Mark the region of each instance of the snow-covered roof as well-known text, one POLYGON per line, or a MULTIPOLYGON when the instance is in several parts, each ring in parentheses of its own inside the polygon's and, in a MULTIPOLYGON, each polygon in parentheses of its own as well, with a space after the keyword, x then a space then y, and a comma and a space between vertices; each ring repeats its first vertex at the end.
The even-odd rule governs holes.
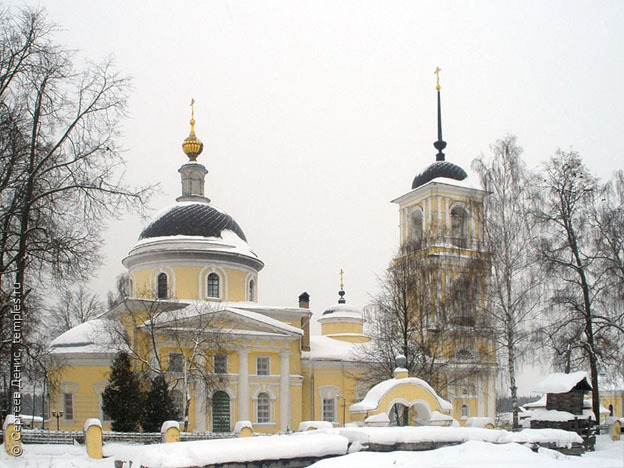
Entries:
POLYGON ((252 257, 257 259, 258 255, 251 249, 248 244, 232 231, 228 230, 223 230, 220 237, 209 237, 182 235, 151 237, 143 239, 137 242, 130 251, 129 255, 155 249, 155 248, 168 250, 207 250, 224 251, 252 257))
POLYGON ((119 322, 113 320, 103 319, 93 319, 74 327, 53 340, 50 345, 53 353, 113 353, 119 350, 114 338, 118 334, 114 331, 120 326, 119 322))
POLYGON ((537 384, 534 391, 540 393, 565 393, 571 390, 581 381, 585 380, 591 389, 591 385, 587 379, 587 373, 584 371, 578 371, 570 374, 562 373, 554 373, 547 376, 547 377, 537 384))
POLYGON ((385 395, 397 386, 406 385, 416 385, 422 387, 431 393, 438 402, 442 410, 452 410, 452 404, 440 397, 430 385, 424 380, 414 377, 407 377, 398 379, 394 378, 383 381, 371 388, 363 400, 350 406, 350 412, 362 412, 371 411, 377 409, 381 401, 385 395))
POLYGON ((244 322, 253 323, 264 326, 273 331, 277 330, 281 332, 286 332, 290 334, 303 335, 303 330, 276 319, 260 313, 228 306, 227 304, 215 303, 207 303, 204 301, 180 301, 180 303, 189 305, 181 309, 164 312, 151 320, 162 327, 169 323, 188 324, 192 326, 192 319, 198 317, 206 317, 215 316, 215 318, 221 318, 221 316, 227 316, 234 319, 239 319, 244 322))
POLYGON ((360 344, 338 340, 327 336, 312 335, 310 338, 310 351, 304 351, 302 354, 303 359, 320 360, 358 361, 356 353, 359 346, 364 346, 367 344, 360 344))
POLYGON ((544 394, 537 401, 527 403, 521 406, 524 408, 546 408, 546 402, 547 396, 548 395, 544 394))
POLYGON ((330 315, 333 317, 342 316, 348 318, 362 318, 362 310, 350 304, 344 303, 336 303, 324 311, 323 314, 324 317, 330 315))

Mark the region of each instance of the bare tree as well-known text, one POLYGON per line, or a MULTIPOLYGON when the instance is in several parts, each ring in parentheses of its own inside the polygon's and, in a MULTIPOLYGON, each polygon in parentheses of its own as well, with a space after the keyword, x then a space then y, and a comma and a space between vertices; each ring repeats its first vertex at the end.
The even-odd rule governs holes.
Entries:
POLYGON ((581 351, 581 357, 590 366, 592 390, 593 409, 598 425, 600 421, 599 381, 600 339, 603 326, 600 322, 595 303, 600 291, 602 276, 597 260, 597 256, 590 219, 595 200, 601 197, 601 187, 597 180, 590 174, 577 153, 558 151, 545 166, 544 177, 534 209, 535 218, 542 228, 538 248, 539 259, 551 279, 550 303, 565 315, 556 317, 548 331, 553 342, 557 341, 571 353, 573 345, 581 351), (567 343, 561 343, 561 338, 567 339, 567 343))
POLYGON ((224 349, 230 331, 225 324, 229 322, 225 316, 228 312, 209 302, 191 304, 167 300, 127 299, 117 305, 111 312, 125 327, 113 326, 110 330, 111 336, 118 349, 128 352, 135 362, 137 369, 144 377, 163 376, 172 390, 181 390, 183 397, 182 412, 184 423, 184 431, 188 430, 189 418, 189 407, 192 389, 202 387, 206 395, 223 384, 214 367, 214 362, 208 356, 224 349))
MULTIPOLYGON (((474 339, 483 329, 483 317, 479 315, 478 305, 483 297, 481 292, 484 282, 483 273, 487 270, 480 259, 473 259, 452 271, 442 265, 438 257, 427 255, 426 242, 420 238, 416 244, 403 247, 380 281, 381 291, 366 310, 367 332, 371 338, 370 342, 359 346, 356 354, 359 359, 368 363, 371 370, 365 378, 372 384, 391 377, 396 366, 395 359, 398 354, 406 357, 406 366, 410 374, 424 379, 444 395, 446 390, 463 381, 476 370, 479 358, 470 351, 474 339), (454 275, 453 279, 444 281, 441 272, 445 267, 449 278, 454 275)), ((402 415, 397 413, 394 419, 400 424, 408 424, 408 411, 405 407, 402 415)))
POLYGON ((489 294, 490 315, 492 319, 500 357, 506 364, 506 370, 508 374, 513 416, 513 426, 518 427, 518 401, 516 379, 517 366, 531 346, 530 337, 540 303, 541 281, 539 271, 533 267, 532 243, 533 239, 532 223, 528 220, 531 196, 530 176, 521 157, 522 151, 515 136, 508 135, 491 146, 492 158, 487 161, 482 157, 473 161, 472 167, 479 176, 482 188, 491 194, 484 201, 485 218, 484 223, 485 242, 491 255, 492 273, 489 294))
MULTIPOLYGON (((124 116, 130 81, 115 71, 111 60, 87 66, 82 72, 73 67, 71 52, 53 43, 54 27, 47 23, 44 12, 25 9, 13 17, 7 10, 0 17, 1 42, 0 51, 0 158, 3 167, 0 177, 0 221, 3 227, 0 256, 0 279, 2 334, 17 323, 7 320, 13 297, 22 301, 22 312, 27 313, 26 295, 51 277, 86 279, 99 261, 100 233, 106 218, 129 209, 141 209, 150 188, 136 189, 126 186, 123 181, 123 161, 117 141, 119 121, 124 116)), ((14 358, 21 350, 20 343, 13 340, 10 347, 10 369, 14 369, 14 358)))
POLYGON ((102 314, 104 311, 103 305, 96 294, 90 291, 85 285, 81 283, 76 287, 72 288, 68 286, 64 287, 58 302, 48 309, 48 328, 49 336, 55 337, 82 323, 86 322, 102 314))

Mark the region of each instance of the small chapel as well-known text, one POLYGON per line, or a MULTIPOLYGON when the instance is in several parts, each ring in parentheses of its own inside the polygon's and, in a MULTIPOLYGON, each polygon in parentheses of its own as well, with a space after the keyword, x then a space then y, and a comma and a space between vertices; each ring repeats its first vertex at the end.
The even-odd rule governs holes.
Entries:
MULTIPOLYGON (((349 303, 341 281, 337 303, 317 316, 312 313, 309 294, 302 292, 288 308, 257 303, 263 261, 256 255, 238 222, 207 198, 203 189, 207 170, 198 160, 204 146, 195 133, 195 120, 192 112, 189 135, 181 145, 187 159, 179 169, 182 191, 173 204, 163 209, 144 228, 122 262, 128 273, 128 295, 104 315, 75 327, 53 340, 50 346, 57 365, 50 383, 50 409, 60 415, 60 430, 81 430, 86 419, 100 418, 104 430, 110 430, 110 417, 102 410, 102 398, 114 357, 120 350, 128 353, 140 373, 166 375, 178 417, 188 432, 231 432, 238 421, 250 421, 255 432, 275 433, 297 430, 303 421, 327 421, 337 426, 363 424, 368 416, 389 412, 398 399, 388 399, 383 407, 368 405, 372 383, 366 379, 370 367, 356 350, 370 343, 362 310, 349 303), (320 322, 321 335, 311 335, 311 319, 320 322)), ((440 330, 432 320, 431 339, 443 344, 444 358, 450 363, 442 388, 431 389, 427 383, 402 371, 394 376, 402 379, 401 404, 418 407, 418 424, 429 424, 439 412, 463 425, 469 417, 495 417, 497 367, 494 344, 487 327, 485 290, 489 273, 489 257, 484 248, 482 226, 484 191, 462 184, 467 175, 463 169, 445 160, 441 121, 440 90, 438 81, 438 135, 436 160, 415 177, 409 191, 393 201, 399 206, 401 254, 396 264, 412 262, 414 258, 434 267, 440 290, 431 292, 443 304, 445 290, 466 288, 465 282, 456 280, 467 272, 475 279, 469 284, 474 301, 460 303, 451 313, 450 327, 440 330)))

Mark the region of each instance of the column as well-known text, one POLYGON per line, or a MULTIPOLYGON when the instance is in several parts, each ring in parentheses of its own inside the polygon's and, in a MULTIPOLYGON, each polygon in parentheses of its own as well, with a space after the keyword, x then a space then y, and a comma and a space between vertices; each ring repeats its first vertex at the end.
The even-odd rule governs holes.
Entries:
POLYGON ((193 432, 206 432, 206 386, 204 380, 200 375, 195 384, 194 395, 195 400, 194 405, 194 423, 193 432))
POLYGON ((248 360, 249 351, 246 349, 240 349, 238 352, 238 359, 239 363, 238 370, 238 421, 250 420, 249 405, 249 383, 248 360))
POLYGON ((282 352, 280 355, 280 431, 284 432, 290 428, 290 408, 291 404, 290 393, 290 380, 289 365, 290 353, 286 352, 282 352))

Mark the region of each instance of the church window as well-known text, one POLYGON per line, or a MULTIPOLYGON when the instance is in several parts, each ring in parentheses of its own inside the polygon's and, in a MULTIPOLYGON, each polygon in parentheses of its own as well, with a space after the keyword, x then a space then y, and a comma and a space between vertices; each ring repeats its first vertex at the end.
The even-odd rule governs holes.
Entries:
POLYGON ((609 414, 612 418, 614 415, 614 408, 613 404, 609 404, 608 408, 609 412, 609 414))
POLYGON ((63 393, 63 416, 64 420, 74 420, 73 401, 73 393, 63 393))
POLYGON ((219 353, 221 354, 215 354, 214 357, 214 372, 222 374, 227 373, 227 354, 219 353))
POLYGON ((268 394, 263 392, 258 394, 257 401, 257 423, 270 423, 270 398, 268 394))
POLYGON ((461 407, 461 418, 468 418, 469 414, 469 410, 467 405, 465 404, 464 403, 461 407))
POLYGON ((219 287, 219 277, 215 272, 208 274, 207 281, 207 297, 212 298, 220 298, 219 287))
POLYGON ((183 363, 184 361, 182 353, 169 353, 168 358, 169 358, 168 365, 168 370, 172 372, 183 372, 183 363))
POLYGON ((252 278, 249 282, 248 293, 248 300, 250 301, 254 301, 255 291, 255 283, 253 279, 252 278))
POLYGON ((460 205, 454 205, 450 212, 451 220, 451 240, 454 245, 465 248, 467 245, 467 226, 468 216, 465 208, 460 205))
POLYGON ((184 421, 184 400, 183 393, 179 390, 175 389, 171 391, 171 397, 173 405, 174 412, 175 418, 179 421, 184 421))
POLYGON ((471 361, 475 360, 475 358, 473 352, 469 349, 463 348, 456 351, 456 358, 457 360, 462 362, 471 361))
POLYGON ((421 245, 423 238, 423 213, 421 207, 415 207, 410 211, 409 218, 409 222, 410 242, 412 246, 417 248, 421 245))
POLYGON ((256 373, 258 375, 270 375, 270 357, 264 356, 260 357, 257 357, 256 362, 257 366, 256 373))
POLYGON ((336 413, 335 409, 336 405, 336 399, 332 398, 324 398, 322 402, 322 420, 324 421, 335 422, 335 417, 336 413))
POLYGON ((163 272, 158 274, 157 281, 157 295, 158 299, 168 299, 168 279, 167 274, 163 272))

